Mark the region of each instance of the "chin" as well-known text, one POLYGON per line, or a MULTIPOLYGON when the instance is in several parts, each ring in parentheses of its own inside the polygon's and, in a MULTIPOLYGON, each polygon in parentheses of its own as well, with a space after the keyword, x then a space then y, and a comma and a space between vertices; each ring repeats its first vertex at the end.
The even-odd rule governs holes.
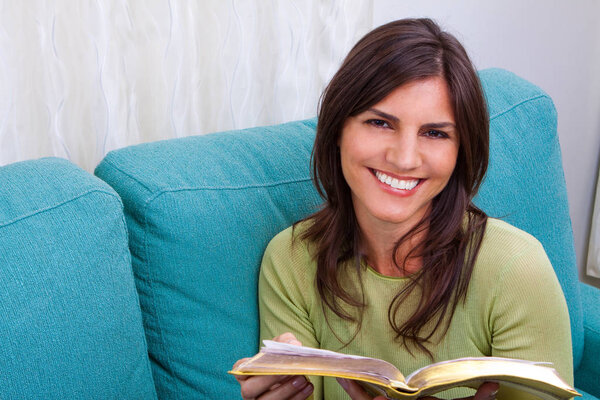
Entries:
POLYGON ((418 221, 414 218, 414 214, 413 216, 401 215, 392 215, 386 214, 388 215, 381 215, 377 217, 380 221, 385 222, 391 224, 399 225, 403 225, 408 223, 412 221, 418 221))
POLYGON ((405 210, 400 213, 397 206, 391 209, 385 210, 379 210, 379 213, 375 210, 371 213, 374 217, 381 221, 389 224, 402 225, 410 224, 411 225, 416 225, 421 219, 425 213, 424 213, 422 208, 417 209, 412 212, 408 212, 405 210))

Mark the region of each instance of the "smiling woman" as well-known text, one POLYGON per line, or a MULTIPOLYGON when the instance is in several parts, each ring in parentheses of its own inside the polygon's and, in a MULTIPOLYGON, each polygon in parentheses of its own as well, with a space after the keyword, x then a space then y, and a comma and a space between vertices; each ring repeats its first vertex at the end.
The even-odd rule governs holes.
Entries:
MULTIPOLYGON (((489 217, 471 203, 487 170, 489 137, 487 108, 478 76, 461 44, 429 19, 408 19, 393 22, 373 30, 357 43, 323 93, 313 152, 313 179, 325 202, 320 210, 274 237, 264 254, 259 281, 261 337, 383 359, 408 371, 417 370, 431 362, 464 357, 496 356, 551 362, 567 382, 573 382, 570 330, 566 302, 545 252, 537 239, 501 221, 489 217)), ((244 399, 305 399, 312 394, 314 399, 372 398, 354 381, 314 377, 238 377, 244 399)), ((483 383, 473 397, 477 400, 492 398, 527 399, 527 395, 493 383, 483 383)), ((445 397, 462 397, 473 394, 466 389, 443 393, 445 397)))
POLYGON ((454 118, 446 81, 440 77, 432 77, 408 83, 398 88, 366 111, 347 119, 342 131, 339 143, 343 176, 350 189, 355 216, 362 232, 365 246, 372 250, 364 253, 377 259, 365 259, 380 273, 396 275, 405 273, 398 269, 389 255, 397 239, 405 234, 431 211, 432 201, 446 186, 455 168, 459 146, 459 139, 454 127, 454 118), (384 252, 378 255, 377 248, 384 252), (441 127, 434 130, 431 126, 441 127))
POLYGON ((389 306, 391 326, 404 343, 411 342, 426 353, 425 344, 437 329, 431 329, 425 335, 422 328, 430 322, 443 327, 445 311, 453 312, 457 303, 466 292, 488 218, 471 203, 487 168, 489 139, 487 110, 478 76, 461 44, 430 20, 402 20, 377 28, 358 42, 328 86, 322 100, 313 157, 314 179, 321 184, 327 205, 309 221, 313 221, 301 237, 317 244, 317 286, 324 303, 337 315, 354 320, 341 306, 340 301, 360 308, 366 306, 338 283, 338 265, 341 260, 360 259, 384 275, 405 276, 420 272, 420 277, 398 292, 389 306), (398 191, 373 179, 375 171, 400 180, 419 180, 413 191, 398 191), (423 286, 423 293, 411 316, 406 320, 406 310, 399 314, 398 308, 416 286, 423 286), (380 153, 380 160, 370 159, 355 169, 347 160, 376 148, 380 153), (344 138, 349 133, 355 145, 344 147, 344 138), (395 219, 385 221, 384 214, 395 219), (371 187, 361 185, 371 181, 371 187))

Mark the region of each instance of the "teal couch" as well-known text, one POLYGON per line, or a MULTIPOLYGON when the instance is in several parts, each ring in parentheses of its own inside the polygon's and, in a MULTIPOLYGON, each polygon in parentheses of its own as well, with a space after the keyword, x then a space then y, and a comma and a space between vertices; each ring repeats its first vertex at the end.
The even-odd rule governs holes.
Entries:
MULTIPOLYGON (((262 253, 271 236, 318 207, 320 200, 310 181, 309 162, 316 121, 308 120, 273 126, 163 141, 124 148, 108 154, 91 176, 67 161, 53 158, 20 162, 0 168, 0 399, 74 398, 125 399, 202 399, 239 398, 238 384, 226 372, 239 357, 252 355, 258 348, 257 274, 262 253)), ((508 72, 495 69, 481 72, 491 115, 491 156, 488 174, 475 202, 492 216, 499 217, 530 232, 542 242, 554 266, 566 296, 570 312, 577 387, 587 399, 600 399, 600 290, 578 282, 571 227, 556 127, 556 115, 551 99, 538 88, 508 72)))

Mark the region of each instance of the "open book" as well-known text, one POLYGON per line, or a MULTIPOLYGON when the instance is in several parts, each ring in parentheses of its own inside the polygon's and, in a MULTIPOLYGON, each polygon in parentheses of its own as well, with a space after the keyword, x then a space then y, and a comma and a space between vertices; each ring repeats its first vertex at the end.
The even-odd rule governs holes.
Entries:
POLYGON ((264 346, 259 353, 230 372, 235 375, 312 375, 347 378, 359 381, 372 395, 383 395, 395 399, 415 399, 422 396, 428 396, 455 387, 467 387, 476 388, 485 381, 496 382, 531 393, 543 399, 568 399, 579 394, 559 376, 555 369, 543 363, 495 357, 464 358, 436 363, 417 370, 405 378, 397 368, 388 362, 378 359, 348 355, 331 351, 264 340, 264 346))

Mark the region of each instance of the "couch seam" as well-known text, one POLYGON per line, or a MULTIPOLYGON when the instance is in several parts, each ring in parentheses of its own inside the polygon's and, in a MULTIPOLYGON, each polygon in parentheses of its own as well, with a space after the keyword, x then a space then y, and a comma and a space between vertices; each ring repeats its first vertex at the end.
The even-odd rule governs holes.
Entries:
POLYGON ((587 327, 584 320, 584 330, 586 330, 598 335, 600 335, 600 330, 598 330, 592 327, 588 326, 587 327))
MULTIPOLYGON (((151 196, 147 198, 143 208, 146 208, 157 198, 164 194, 189 191, 218 191, 222 190, 229 191, 233 191, 251 189, 270 188, 285 185, 309 182, 313 180, 309 178, 304 179, 276 182, 269 184, 254 184, 236 187, 185 187, 170 189, 163 189, 159 190, 151 196)), ((144 218, 146 218, 146 210, 144 210, 144 218)))
POLYGON ((97 189, 91 189, 87 191, 69 199, 45 208, 37 210, 34 212, 28 214, 22 215, 16 218, 0 224, 0 228, 2 228, 32 217, 46 212, 57 208, 69 203, 77 200, 91 193, 97 192, 106 194, 116 199, 122 207, 122 203, 120 198, 116 195, 107 190, 97 189))
POLYGON ((141 326, 137 327, 141 329, 141 340, 142 338, 145 353, 141 355, 145 357, 145 362, 146 366, 145 369, 150 378, 154 395, 154 399, 158 398, 151 362, 149 356, 149 350, 144 323, 144 318, 141 306, 140 295, 137 288, 135 274, 133 270, 133 260, 129 240, 129 230, 124 212, 124 207, 121 202, 121 228, 124 231, 126 240, 127 260, 129 264, 129 274, 132 283, 139 312, 138 316, 139 316, 141 326))
POLYGON ((267 184, 251 184, 243 186, 229 186, 213 187, 209 186, 189 187, 184 187, 165 189, 161 189, 155 193, 147 199, 147 203, 151 202, 156 198, 163 194, 168 193, 187 191, 221 191, 219 190, 233 191, 249 189, 269 188, 286 185, 293 184, 308 182, 313 180, 310 178, 304 178, 306 179, 301 179, 275 182, 267 184))
POLYGON ((312 178, 293 179, 262 184, 257 183, 240 186, 223 186, 219 187, 215 186, 205 186, 191 187, 170 188, 166 189, 158 187, 154 190, 135 177, 123 170, 108 160, 103 160, 108 164, 115 169, 125 175, 139 184, 143 187, 150 193, 158 191, 158 193, 154 193, 149 199, 151 199, 165 192, 185 191, 202 190, 240 190, 267 187, 275 187, 275 186, 312 181, 312 178))
POLYGON ((523 100, 517 103, 512 105, 506 109, 502 111, 498 112, 492 116, 490 116, 490 121, 499 117, 511 111, 516 108, 521 106, 527 103, 538 99, 543 98, 551 100, 548 95, 544 94, 539 94, 523 100))
POLYGON ((126 172, 113 163, 111 160, 106 159, 103 161, 119 172, 128 177, 132 180, 136 182, 146 189, 149 193, 153 191, 141 181, 132 175, 126 172))
POLYGON ((139 293, 137 289, 135 275, 133 271, 133 263, 130 246, 129 245, 129 231, 125 215, 123 209, 124 207, 120 198, 117 196, 120 203, 120 222, 123 233, 125 234, 126 242, 127 261, 129 266, 129 274, 135 295, 135 299, 137 303, 138 314, 141 326, 137 326, 141 329, 141 337, 143 344, 143 348, 144 352, 140 355, 144 358, 145 366, 145 372, 149 375, 154 396, 153 399, 157 399, 156 386, 149 357, 148 345, 147 341, 145 328, 144 326, 139 293))
MULTIPOLYGON (((176 398, 180 398, 176 389, 173 367, 172 357, 165 344, 162 329, 162 324, 160 321, 159 313, 157 311, 157 301, 154 288, 154 279, 152 276, 150 268, 147 268, 148 278, 148 283, 149 283, 153 309, 156 320, 156 326, 160 340, 160 345, 165 356, 167 365, 169 371, 168 375, 170 380, 172 393, 175 393, 176 398)), ((156 196, 154 196, 150 199, 147 199, 143 207, 144 213, 143 212, 144 218, 144 263, 149 267, 148 246, 148 239, 147 241, 148 232, 147 211, 149 204, 156 196)), ((158 390, 157 395, 158 397, 158 390)))

